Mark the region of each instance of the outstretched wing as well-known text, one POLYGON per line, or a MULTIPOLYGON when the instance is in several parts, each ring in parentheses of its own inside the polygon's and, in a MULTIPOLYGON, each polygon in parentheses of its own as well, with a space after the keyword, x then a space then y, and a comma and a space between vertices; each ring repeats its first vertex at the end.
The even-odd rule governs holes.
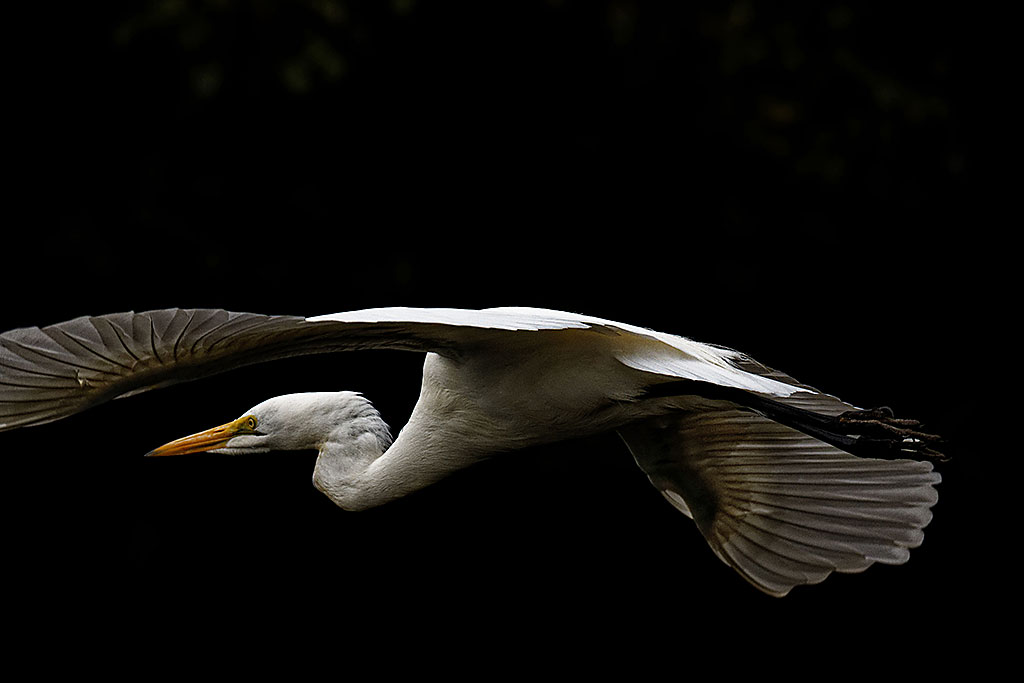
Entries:
POLYGON ((716 554, 755 586, 772 595, 783 596, 795 586, 820 582, 833 572, 861 572, 873 563, 902 564, 909 558, 909 550, 922 544, 924 527, 930 522, 940 479, 930 462, 858 458, 751 411, 724 406, 720 409, 675 414, 631 425, 619 431, 641 467, 666 498, 694 520, 716 554))
POLYGON ((42 328, 23 328, 0 334, 0 431, 57 420, 114 398, 201 377, 252 364, 299 355, 366 349, 395 349, 456 355, 476 344, 499 341, 495 348, 509 348, 526 331, 593 330, 604 343, 601 348, 624 365, 651 377, 658 376, 699 381, 781 397, 813 396, 817 393, 745 360, 741 354, 678 337, 612 321, 563 312, 532 308, 458 309, 379 308, 309 318, 237 313, 214 309, 174 309, 83 317, 42 328))
POLYGON ((16 329, 0 335, 0 431, 57 420, 117 397, 206 376, 247 365, 299 355, 372 348, 456 353, 460 347, 499 332, 592 327, 571 316, 545 316, 537 312, 517 315, 450 309, 395 309, 375 309, 311 318, 235 313, 212 309, 174 309, 84 317, 41 328, 16 329))

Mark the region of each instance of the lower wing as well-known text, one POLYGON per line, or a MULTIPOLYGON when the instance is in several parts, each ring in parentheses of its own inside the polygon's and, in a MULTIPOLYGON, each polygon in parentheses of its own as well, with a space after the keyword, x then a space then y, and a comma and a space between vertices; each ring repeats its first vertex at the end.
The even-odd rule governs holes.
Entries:
POLYGON ((692 518, 716 554, 756 587, 771 595, 784 596, 795 586, 820 582, 833 572, 860 572, 875 563, 902 564, 909 558, 909 550, 920 545, 938 495, 934 487, 940 480, 931 463, 902 459, 893 460, 857 457, 750 410, 724 405, 719 409, 673 414, 630 425, 619 432, 652 482, 674 506, 692 518))

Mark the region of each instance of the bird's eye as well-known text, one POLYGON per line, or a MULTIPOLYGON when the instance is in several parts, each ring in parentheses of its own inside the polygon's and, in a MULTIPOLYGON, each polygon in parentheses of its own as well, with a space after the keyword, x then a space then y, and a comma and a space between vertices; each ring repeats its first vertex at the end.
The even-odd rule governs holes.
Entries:
POLYGON ((255 429, 257 422, 256 418, 250 415, 246 421, 246 427, 251 430, 255 429))

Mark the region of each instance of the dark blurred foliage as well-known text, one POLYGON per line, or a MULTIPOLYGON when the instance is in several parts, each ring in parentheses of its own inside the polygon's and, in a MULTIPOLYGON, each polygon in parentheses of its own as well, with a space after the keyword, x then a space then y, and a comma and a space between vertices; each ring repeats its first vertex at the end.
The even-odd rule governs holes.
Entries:
MULTIPOLYGON (((947 246, 962 236, 973 159, 963 123, 968 78, 952 10, 831 3, 816 4, 585 2, 193 2, 166 0, 76 8, 56 29, 40 57, 53 68, 34 75, 39 97, 23 99, 30 137, 23 181, 46 194, 35 208, 33 225, 63 246, 44 255, 57 285, 69 285, 88 267, 90 286, 65 311, 91 310, 99 298, 127 305, 229 305, 308 314, 381 303, 484 305, 536 302, 566 307, 623 296, 623 286, 686 289, 687 274, 741 296, 755 282, 798 288, 812 275, 826 279, 819 291, 870 289, 876 266, 904 283, 946 280, 964 252, 947 246), (125 290, 146 286, 144 301, 125 290)), ((29 229, 27 250, 31 259, 37 230, 29 229)))
MULTIPOLYGON (((8 86, 8 193, 21 215, 3 228, 4 329, 118 310, 200 306, 306 315, 371 306, 545 306, 605 316, 736 347, 803 380, 863 405, 888 404, 937 426, 958 443, 927 540, 907 566, 829 580, 778 602, 757 595, 711 554, 690 524, 660 500, 614 438, 562 445, 487 464, 400 503, 361 515, 342 514, 310 486, 311 456, 145 462, 137 455, 165 440, 220 422, 271 394, 333 386, 364 391, 398 429, 415 398, 419 358, 385 355, 291 363, 122 401, 50 427, 3 435, 3 453, 34 453, 23 479, 39 487, 31 510, 63 515, 45 527, 48 588, 37 596, 42 622, 93 618, 47 598, 70 590, 99 613, 127 594, 130 631, 187 623, 207 648, 239 630, 279 635, 330 622, 341 641, 367 630, 399 648, 454 619, 460 637, 475 636, 504 652, 579 652, 590 662, 633 657, 632 640, 644 641, 645 660, 678 662, 689 649, 728 663, 711 645, 757 646, 749 661, 783 670, 779 653, 806 663, 809 651, 853 671, 873 653, 904 647, 927 661, 933 638, 951 637, 953 656, 993 602, 979 595, 995 461, 972 440, 987 396, 957 356, 992 330, 986 307, 999 297, 982 135, 991 122, 976 22, 961 8, 920 3, 544 2, 144 0, 38 8, 50 14, 15 24, 23 41, 8 86)), ((465 662, 466 653, 455 646, 435 658, 465 662)), ((314 639, 314 661, 338 656, 314 639)), ((193 645, 179 632, 174 653, 193 645)))

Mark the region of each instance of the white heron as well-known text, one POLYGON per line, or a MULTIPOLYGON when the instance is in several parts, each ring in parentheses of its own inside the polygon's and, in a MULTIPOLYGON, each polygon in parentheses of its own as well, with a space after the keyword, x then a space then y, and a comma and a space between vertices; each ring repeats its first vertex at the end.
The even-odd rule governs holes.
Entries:
POLYGON ((426 352, 420 395, 407 423, 396 439, 368 400, 355 392, 301 393, 269 398, 221 426, 173 441, 147 454, 157 456, 204 452, 239 454, 278 450, 318 450, 312 482, 344 510, 360 510, 391 501, 495 453, 616 430, 650 480, 672 505, 693 519, 716 554, 756 587, 774 596, 786 595, 794 586, 820 582, 834 571, 858 573, 874 563, 901 564, 922 541, 941 478, 926 458, 938 456, 935 437, 922 433, 915 421, 895 419, 886 409, 861 410, 766 367, 739 352, 609 320, 543 309, 507 308, 481 310, 385 308, 308 318, 180 309, 83 317, 46 327, 18 329, 0 335, 0 430, 47 423, 111 399, 260 362, 304 354, 379 348, 426 352))

